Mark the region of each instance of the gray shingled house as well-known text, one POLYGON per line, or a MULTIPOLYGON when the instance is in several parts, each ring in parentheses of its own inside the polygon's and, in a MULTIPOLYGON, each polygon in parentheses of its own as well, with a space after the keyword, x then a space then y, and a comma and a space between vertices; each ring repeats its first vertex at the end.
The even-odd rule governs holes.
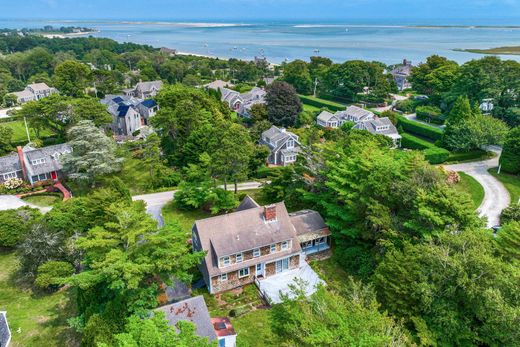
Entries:
POLYGON ((22 91, 10 93, 17 97, 17 102, 20 104, 26 103, 26 102, 39 100, 52 94, 58 92, 56 88, 50 87, 45 83, 34 83, 29 85, 22 91))
POLYGON ((374 119, 375 117, 374 113, 365 109, 361 108, 357 106, 349 106, 343 111, 338 111, 333 114, 327 111, 323 111, 318 115, 317 120, 317 124, 323 127, 333 128, 337 128, 342 126, 346 122, 352 122, 357 123, 368 120, 374 119))
POLYGON ((285 166, 293 163, 296 161, 300 148, 299 137, 293 133, 287 131, 283 128, 279 128, 273 125, 271 128, 263 132, 261 138, 260 143, 268 146, 271 151, 266 161, 271 165, 276 165, 285 166))
POLYGON ((150 98, 156 96, 159 91, 163 86, 163 82, 159 80, 153 81, 141 82, 137 83, 135 87, 123 90, 126 96, 131 96, 136 97, 141 99, 145 99, 150 98))
POLYGON ((373 134, 378 135, 383 135, 389 137, 393 142, 395 147, 400 147, 401 143, 401 136, 396 128, 392 123, 388 117, 380 118, 359 122, 353 129, 366 130, 373 134))
POLYGON ((151 99, 144 100, 133 96, 121 95, 106 95, 104 99, 99 102, 107 106, 107 110, 111 114, 113 119, 110 128, 115 135, 131 136, 136 131, 149 124, 149 119, 157 113, 159 107, 155 101, 151 99))
POLYGON ((260 206, 251 197, 246 197, 235 212, 223 215, 196 221, 192 229, 192 243, 195 251, 205 251, 206 255, 200 266, 203 277, 210 293, 217 293, 262 280, 281 273, 300 268, 304 263, 304 256, 329 249, 330 245, 330 232, 320 215, 314 211, 307 210, 289 214, 283 202, 266 206, 260 206))

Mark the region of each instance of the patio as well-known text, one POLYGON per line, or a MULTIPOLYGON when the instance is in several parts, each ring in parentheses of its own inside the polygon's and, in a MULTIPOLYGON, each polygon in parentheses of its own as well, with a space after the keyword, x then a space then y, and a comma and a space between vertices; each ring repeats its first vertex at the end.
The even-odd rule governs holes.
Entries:
POLYGON ((325 284, 324 280, 321 280, 314 270, 309 265, 309 264, 302 260, 302 266, 297 269, 282 272, 264 279, 256 281, 258 288, 265 296, 271 304, 276 304, 282 302, 280 295, 282 293, 291 297, 295 296, 291 292, 289 285, 296 283, 293 281, 297 278, 301 279, 306 283, 305 290, 306 296, 310 296, 316 291, 316 287, 320 284, 325 284))

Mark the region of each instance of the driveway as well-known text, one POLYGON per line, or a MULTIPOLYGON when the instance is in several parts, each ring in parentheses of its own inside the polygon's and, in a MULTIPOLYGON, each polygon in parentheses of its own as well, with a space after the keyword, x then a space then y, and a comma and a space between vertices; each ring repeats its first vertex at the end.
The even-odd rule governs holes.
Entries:
POLYGON ((473 177, 483 186, 485 194, 483 201, 478 210, 480 216, 486 216, 488 221, 486 226, 491 227, 500 224, 500 215, 503 209, 509 206, 510 202, 510 197, 508 192, 501 182, 500 182, 488 172, 488 169, 497 167, 500 154, 500 149, 496 147, 487 148, 498 154, 495 158, 483 161, 465 163, 450 165, 446 165, 445 168, 454 171, 461 171, 473 177))
POLYGON ((19 198, 13 195, 0 195, 0 211, 4 210, 17 209, 21 207, 27 206, 32 208, 39 209, 42 213, 46 213, 51 210, 51 207, 39 207, 35 205, 31 204, 30 204, 19 198))
POLYGON ((415 113, 411 113, 413 114, 406 114, 404 115, 407 119, 420 123, 433 127, 441 129, 445 129, 445 125, 441 125, 430 123, 428 123, 418 119, 415 113))
MULTIPOLYGON (((158 222, 158 226, 161 227, 165 224, 162 215, 162 208, 169 202, 173 200, 174 194, 176 190, 169 191, 156 193, 132 196, 132 200, 136 201, 141 200, 146 203, 147 212, 158 222)), ((238 190, 241 191, 243 190, 258 189, 262 186, 262 183, 256 182, 246 182, 238 184, 238 190)), ((231 185, 228 185, 228 190, 233 190, 235 186, 231 185)), ((219 186, 222 188, 224 186, 219 186)))
POLYGON ((20 107, 16 107, 12 108, 0 109, 0 118, 5 118, 9 117, 8 112, 8 111, 13 110, 18 110, 22 108, 20 107))

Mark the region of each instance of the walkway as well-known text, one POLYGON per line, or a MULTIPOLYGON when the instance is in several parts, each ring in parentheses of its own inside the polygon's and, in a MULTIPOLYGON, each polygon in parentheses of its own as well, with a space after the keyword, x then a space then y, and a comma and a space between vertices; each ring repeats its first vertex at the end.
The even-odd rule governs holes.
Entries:
POLYGON ((281 293, 288 295, 291 299, 294 295, 289 287, 289 285, 295 284, 295 280, 299 278, 304 281, 305 287, 304 289, 306 296, 310 296, 315 292, 318 285, 325 283, 307 263, 303 259, 300 268, 283 272, 266 278, 256 282, 259 289, 267 298, 270 304, 277 304, 282 302, 281 297, 281 293))
POLYGON ((14 195, 0 195, 0 211, 6 210, 17 209, 25 206, 40 210, 42 213, 46 213, 50 211, 52 207, 41 207, 31 204, 30 204, 18 197, 14 195))
MULTIPOLYGON (((147 212, 158 222, 158 226, 161 227, 165 224, 162 215, 162 209, 168 202, 172 201, 176 190, 140 195, 133 196, 132 200, 136 201, 141 200, 146 203, 147 212)), ((257 189, 261 188, 262 183, 251 181, 253 182, 238 183, 238 191, 246 190, 257 189)), ((228 185, 228 190, 233 190, 235 186, 231 185, 228 185)))
POLYGON ((440 129, 444 129, 445 127, 445 125, 440 125, 426 122, 418 119, 415 113, 411 113, 413 114, 406 114, 403 116, 409 120, 411 120, 429 126, 440 129))
POLYGON ((480 216, 485 216, 488 220, 487 225, 489 228, 500 224, 500 215, 503 209, 509 206, 510 202, 510 197, 508 192, 501 182, 499 181, 488 172, 488 169, 498 167, 498 162, 500 154, 500 148, 492 146, 487 149, 491 150, 498 154, 496 157, 488 160, 450 165, 446 165, 444 168, 455 171, 461 171, 475 178, 484 188, 485 196, 478 210, 480 216))

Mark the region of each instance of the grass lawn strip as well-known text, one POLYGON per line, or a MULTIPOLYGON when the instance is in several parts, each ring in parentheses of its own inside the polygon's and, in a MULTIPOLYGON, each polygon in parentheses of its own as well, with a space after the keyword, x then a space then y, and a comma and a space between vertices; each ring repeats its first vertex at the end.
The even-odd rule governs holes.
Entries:
POLYGON ((41 207, 49 207, 62 200, 62 198, 61 194, 35 194, 37 195, 28 196, 22 199, 28 203, 41 207))
POLYGON ((472 177, 463 172, 459 172, 460 178, 460 182, 453 186, 457 191, 468 193, 471 197, 472 202, 473 200, 473 204, 475 211, 480 206, 484 198, 485 193, 484 189, 480 183, 472 177))
POLYGON ((500 181, 505 187, 508 191, 511 199, 511 203, 519 202, 520 196, 520 176, 512 175, 501 172, 499 175, 497 172, 497 168, 494 168, 487 171, 492 175, 500 181))

